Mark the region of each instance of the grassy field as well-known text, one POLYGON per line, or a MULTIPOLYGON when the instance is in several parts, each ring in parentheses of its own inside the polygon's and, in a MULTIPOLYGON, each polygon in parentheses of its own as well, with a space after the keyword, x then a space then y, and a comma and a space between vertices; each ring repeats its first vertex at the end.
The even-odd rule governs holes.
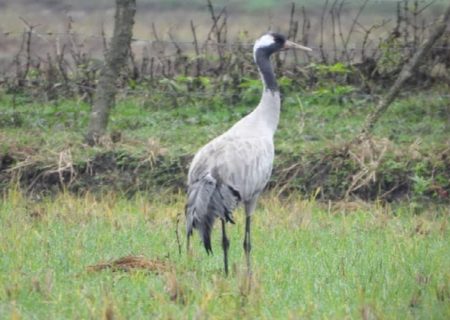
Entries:
MULTIPOLYGON (((109 137, 101 146, 88 147, 83 140, 88 121, 90 106, 79 100, 36 101, 26 96, 17 96, 14 104, 11 95, 0 93, 0 156, 14 159, 9 168, 5 161, 0 180, 0 189, 5 190, 14 174, 30 177, 21 180, 22 187, 37 193, 58 186, 58 176, 54 182, 35 185, 36 180, 67 165, 64 171, 69 172, 73 168, 75 174, 71 190, 92 190, 116 190, 132 192, 146 190, 164 191, 171 188, 183 188, 186 177, 187 162, 199 147, 228 128, 236 121, 245 115, 258 103, 260 89, 259 84, 242 92, 242 100, 234 105, 227 102, 228 96, 206 94, 192 97, 183 92, 172 95, 149 90, 149 95, 120 96, 111 116, 109 130, 113 134, 120 134, 120 139, 113 143, 109 137), (97 156, 99 171, 94 178, 84 170, 97 156), (108 155, 115 156, 112 160, 119 168, 115 171, 102 170, 110 167, 108 155)), ((345 164, 337 157, 334 170, 324 179, 308 176, 308 171, 316 167, 317 161, 354 137, 358 132, 367 112, 374 107, 374 99, 358 93, 348 86, 321 87, 310 92, 287 90, 284 95, 280 123, 275 138, 276 149, 275 168, 272 185, 283 180, 283 170, 299 163, 304 167, 296 180, 292 180, 289 187, 307 196, 321 187, 320 199, 335 199, 343 196, 352 181, 352 176, 364 169, 358 160, 351 158, 345 164)), ((450 123, 448 118, 449 98, 444 88, 403 95, 395 102, 381 120, 375 131, 374 140, 376 152, 386 151, 377 168, 374 183, 369 186, 374 192, 370 198, 374 199, 400 185, 407 186, 401 194, 389 199, 396 200, 421 201, 422 197, 440 202, 448 201, 448 152, 450 123)), ((357 145, 352 152, 365 164, 378 154, 357 145)), ((363 198, 368 199, 365 194, 357 194, 363 198)))
MULTIPOLYGON (((327 207, 309 199, 290 198, 282 201, 269 194, 264 196, 254 216, 253 253, 254 273, 250 292, 246 291, 244 255, 242 247, 243 229, 242 211, 236 211, 237 226, 230 228, 232 272, 228 278, 223 275, 219 230, 214 230, 213 256, 206 255, 196 235, 194 239, 194 256, 189 261, 184 253, 179 257, 175 234, 177 214, 183 210, 184 199, 183 195, 164 195, 150 199, 142 195, 128 199, 112 193, 96 198, 92 196, 77 197, 67 194, 32 202, 13 188, 0 202, 0 255, 0 319, 41 319, 86 318, 127 319, 150 318, 169 319, 238 319, 335 318, 392 319, 445 319, 450 317, 450 229, 448 208, 431 208, 417 216, 406 207, 392 208, 375 204, 354 203, 334 203, 327 207), (140 255, 165 262, 169 268, 156 274, 145 270, 125 271, 88 271, 87 266, 129 255, 140 255)), ((184 249, 183 218, 180 232, 184 249)))
MULTIPOLYGON (((231 96, 221 93, 215 96, 212 92, 190 96, 188 92, 163 92, 149 88, 143 88, 134 96, 121 95, 112 113, 108 127, 109 131, 122 133, 123 143, 116 144, 115 148, 132 148, 134 152, 141 152, 148 147, 146 140, 150 139, 167 153, 174 155, 193 153, 206 142, 225 131, 241 118, 250 112, 259 101, 261 88, 259 80, 251 80, 252 86, 241 93, 242 99, 239 103, 234 105, 227 101, 231 96)), ((322 147, 347 141, 357 134, 368 112, 374 108, 376 102, 373 97, 359 94, 352 86, 328 86, 314 90, 303 89, 285 92, 283 97, 281 117, 276 137, 277 151, 319 151, 322 147)), ((57 152, 72 146, 75 161, 78 150, 80 158, 89 151, 80 147, 88 122, 90 106, 80 100, 57 100, 50 103, 25 96, 16 98, 14 104, 12 96, 0 90, 0 123, 3 127, 1 133, 0 150, 29 147, 38 153, 48 153, 57 152)), ((420 147, 427 151, 440 147, 444 147, 449 144, 450 121, 448 117, 450 97, 447 93, 448 87, 444 86, 418 92, 407 92, 396 100, 375 129, 375 137, 379 139, 386 138, 398 147, 408 147, 419 140, 420 147)))

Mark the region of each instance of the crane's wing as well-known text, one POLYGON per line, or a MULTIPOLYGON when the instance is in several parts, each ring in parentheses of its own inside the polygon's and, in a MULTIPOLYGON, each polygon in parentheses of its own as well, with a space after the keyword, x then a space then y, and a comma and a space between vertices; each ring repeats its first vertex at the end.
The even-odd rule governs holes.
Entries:
POLYGON ((214 222, 217 217, 234 224, 231 215, 240 198, 238 193, 230 187, 225 184, 219 182, 208 173, 204 176, 198 179, 188 186, 188 199, 185 210, 186 218, 186 227, 187 235, 191 237, 193 228, 197 228, 204 244, 207 253, 212 252, 211 243, 211 232, 214 222))

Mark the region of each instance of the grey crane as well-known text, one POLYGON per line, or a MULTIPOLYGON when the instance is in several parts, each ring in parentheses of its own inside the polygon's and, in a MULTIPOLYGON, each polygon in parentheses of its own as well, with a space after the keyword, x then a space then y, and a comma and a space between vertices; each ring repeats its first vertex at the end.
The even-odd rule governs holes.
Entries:
POLYGON ((188 177, 188 194, 186 207, 187 249, 190 250, 189 241, 194 229, 197 229, 202 240, 207 253, 212 253, 211 240, 211 233, 214 222, 218 217, 221 221, 222 229, 222 245, 224 256, 224 272, 228 275, 228 256, 229 240, 226 234, 226 221, 234 224, 232 213, 239 203, 243 203, 246 215, 245 228, 244 248, 248 272, 250 273, 250 255, 251 245, 250 234, 251 216, 254 211, 258 197, 266 185, 271 175, 274 156, 274 148, 273 137, 279 121, 280 107, 280 95, 276 79, 270 61, 270 57, 273 53, 290 48, 295 48, 307 51, 311 49, 287 40, 283 35, 276 33, 268 33, 256 40, 253 50, 254 60, 259 70, 264 87, 261 99, 257 107, 253 111, 236 123, 227 131, 214 139, 201 148, 196 154, 190 166, 188 177))

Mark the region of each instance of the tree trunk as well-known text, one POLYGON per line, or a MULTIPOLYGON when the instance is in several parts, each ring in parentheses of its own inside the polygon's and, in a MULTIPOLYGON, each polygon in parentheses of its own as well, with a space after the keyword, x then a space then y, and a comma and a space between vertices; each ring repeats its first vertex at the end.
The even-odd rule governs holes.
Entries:
POLYGON ((383 113, 385 112, 396 97, 405 81, 410 78, 422 59, 430 50, 436 41, 442 36, 446 29, 450 18, 450 4, 444 13, 435 24, 430 35, 423 43, 407 64, 404 65, 400 74, 393 85, 390 89, 385 97, 381 99, 377 106, 367 117, 360 133, 356 139, 357 142, 363 141, 369 137, 372 132, 375 125, 383 113))
POLYGON ((88 131, 86 138, 87 143, 91 145, 98 143, 99 139, 105 132, 107 127, 110 109, 114 106, 116 90, 116 81, 120 71, 126 63, 129 52, 130 45, 132 37, 132 30, 134 23, 134 19, 136 8, 136 0, 116 0, 116 7, 114 29, 113 37, 106 53, 105 62, 100 72, 98 84, 95 95, 93 108, 91 113, 88 131))

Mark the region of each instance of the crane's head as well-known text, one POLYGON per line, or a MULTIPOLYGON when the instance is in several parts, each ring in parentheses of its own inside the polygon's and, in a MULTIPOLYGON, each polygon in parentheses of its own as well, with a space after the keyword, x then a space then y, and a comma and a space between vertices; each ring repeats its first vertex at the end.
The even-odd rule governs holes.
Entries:
POLYGON ((277 33, 270 32, 265 34, 256 40, 253 50, 254 55, 256 58, 256 52, 261 52, 268 56, 276 52, 293 48, 294 49, 298 49, 306 51, 312 51, 312 49, 293 42, 286 39, 284 35, 277 33))

